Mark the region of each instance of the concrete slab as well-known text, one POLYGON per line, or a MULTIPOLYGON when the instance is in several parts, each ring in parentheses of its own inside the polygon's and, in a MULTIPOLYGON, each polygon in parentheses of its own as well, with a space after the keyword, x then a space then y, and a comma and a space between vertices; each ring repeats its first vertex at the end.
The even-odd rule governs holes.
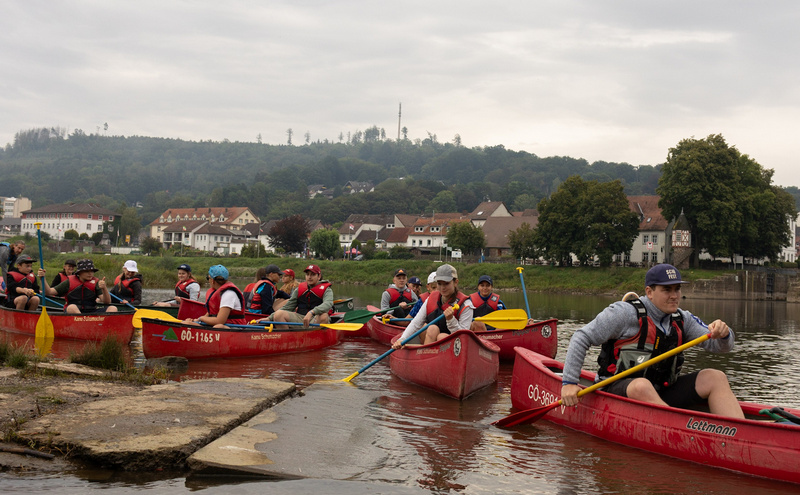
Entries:
POLYGON ((187 457, 198 449, 290 395, 296 390, 294 384, 266 379, 230 378, 224 379, 198 380, 151 386, 132 395, 105 399, 87 403, 54 416, 44 416, 24 423, 18 433, 20 438, 90 461, 101 466, 127 470, 168 469, 185 469, 187 457))
MULTIPOLYGON (((272 407, 194 453, 188 460, 188 466, 198 474, 216 473, 258 475, 272 478, 296 479, 301 478, 319 478, 339 480, 368 479, 370 473, 391 463, 387 461, 387 444, 378 438, 387 434, 375 421, 369 419, 376 400, 381 394, 341 382, 314 384, 306 388, 302 397, 296 397, 272 407)), ((382 469, 382 480, 386 481, 387 469, 382 469)))

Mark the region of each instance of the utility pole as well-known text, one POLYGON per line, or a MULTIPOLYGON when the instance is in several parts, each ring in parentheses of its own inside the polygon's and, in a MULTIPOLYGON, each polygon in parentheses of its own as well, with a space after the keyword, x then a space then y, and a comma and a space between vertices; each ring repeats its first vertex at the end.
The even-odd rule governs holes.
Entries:
POLYGON ((402 103, 399 103, 398 120, 398 124, 397 139, 398 143, 400 141, 401 129, 401 121, 402 107, 402 103))

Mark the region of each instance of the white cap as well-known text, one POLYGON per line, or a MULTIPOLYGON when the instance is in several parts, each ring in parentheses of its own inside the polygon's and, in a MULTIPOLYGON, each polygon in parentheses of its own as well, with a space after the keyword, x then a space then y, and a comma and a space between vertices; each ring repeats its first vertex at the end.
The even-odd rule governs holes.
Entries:
POLYGON ((427 284, 435 283, 436 282, 435 278, 436 276, 436 272, 431 272, 427 280, 427 284))
POLYGON ((131 272, 138 272, 138 267, 136 262, 132 260, 128 260, 124 263, 123 268, 124 268, 131 272))

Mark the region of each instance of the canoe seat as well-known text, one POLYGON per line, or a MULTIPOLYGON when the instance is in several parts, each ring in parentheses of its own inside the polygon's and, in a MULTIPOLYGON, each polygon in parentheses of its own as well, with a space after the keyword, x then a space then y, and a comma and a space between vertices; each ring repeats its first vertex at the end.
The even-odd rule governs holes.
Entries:
POLYGON ((780 407, 774 407, 770 409, 763 409, 759 411, 759 414, 765 415, 773 418, 776 422, 783 423, 787 423, 796 424, 800 426, 800 417, 786 411, 780 407))

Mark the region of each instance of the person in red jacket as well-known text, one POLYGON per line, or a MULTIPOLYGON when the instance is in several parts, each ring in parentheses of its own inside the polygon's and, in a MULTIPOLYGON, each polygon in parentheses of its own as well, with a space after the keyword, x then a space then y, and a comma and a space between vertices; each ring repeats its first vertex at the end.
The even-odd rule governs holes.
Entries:
POLYGON ((40 302, 40 298, 37 294, 40 290, 36 277, 32 274, 32 258, 26 254, 20 254, 16 261, 16 267, 9 269, 6 278, 7 293, 6 302, 6 307, 22 310, 29 310, 33 311, 38 309, 40 302))
MULTIPOLYGON (((66 301, 65 306, 65 312, 72 314, 103 312, 117 312, 117 307, 110 305, 111 297, 107 287, 105 278, 99 279, 93 275, 98 271, 91 260, 87 259, 77 260, 76 272, 58 285, 50 288, 45 280, 45 295, 64 297, 66 301), (97 306, 98 301, 109 306, 97 306)), ((45 269, 39 269, 39 278, 45 275, 45 269)))
POLYGON ((226 324, 248 324, 245 316, 243 294, 229 279, 229 271, 222 265, 215 265, 210 267, 206 278, 210 281, 211 287, 206 298, 206 314, 198 318, 183 320, 189 324, 211 326, 215 328, 230 328, 226 324))
MULTIPOLYGON (((321 279, 321 269, 316 265, 309 265, 304 269, 305 277, 305 282, 301 283, 298 288, 293 291, 289 299, 282 309, 274 313, 267 319, 258 321, 262 322, 273 321, 277 323, 288 322, 303 323, 306 328, 311 323, 325 324, 329 322, 329 313, 333 311, 334 299, 330 281, 321 279)), ((288 325, 276 325, 276 329, 286 329, 288 325)))

